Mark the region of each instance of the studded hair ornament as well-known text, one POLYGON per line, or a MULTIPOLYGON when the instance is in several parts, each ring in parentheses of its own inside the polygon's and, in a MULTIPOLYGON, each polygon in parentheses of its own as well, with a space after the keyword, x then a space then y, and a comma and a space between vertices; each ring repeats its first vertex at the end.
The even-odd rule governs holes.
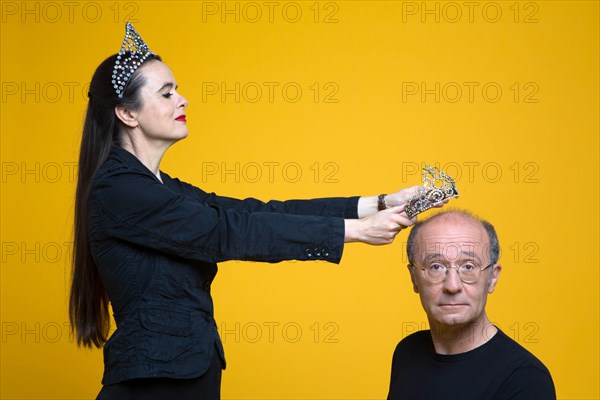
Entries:
POLYGON ((425 165, 422 172, 423 187, 420 187, 418 193, 410 199, 404 209, 408 217, 412 218, 418 214, 438 205, 444 201, 459 195, 453 179, 445 173, 436 167, 425 165))
POLYGON ((124 40, 115 62, 112 77, 112 83, 117 95, 120 100, 123 95, 125 87, 133 74, 149 56, 154 54, 136 31, 130 22, 126 22, 126 32, 124 40))

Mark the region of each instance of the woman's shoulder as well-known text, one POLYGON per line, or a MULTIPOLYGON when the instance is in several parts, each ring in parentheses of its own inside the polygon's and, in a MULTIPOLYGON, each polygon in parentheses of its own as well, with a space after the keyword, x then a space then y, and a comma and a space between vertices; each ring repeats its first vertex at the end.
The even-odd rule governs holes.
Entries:
POLYGON ((152 173, 136 156, 119 146, 113 145, 113 146, 107 159, 100 167, 94 177, 95 181, 106 180, 106 179, 128 174, 139 175, 144 175, 156 179, 156 178, 152 173))

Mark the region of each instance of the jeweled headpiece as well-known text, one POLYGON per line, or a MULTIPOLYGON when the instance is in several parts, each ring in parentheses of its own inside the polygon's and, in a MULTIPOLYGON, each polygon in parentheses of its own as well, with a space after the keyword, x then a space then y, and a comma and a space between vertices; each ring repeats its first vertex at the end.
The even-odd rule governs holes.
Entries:
POLYGON ((444 201, 454 197, 458 197, 458 192, 453 179, 445 173, 436 167, 425 165, 423 169, 422 176, 423 187, 419 188, 418 193, 410 199, 404 209, 408 217, 411 218, 422 212, 442 203, 444 201))
POLYGON ((126 22, 126 32, 124 40, 116 60, 112 76, 112 83, 119 99, 123 96, 125 86, 133 74, 149 56, 155 54, 150 50, 148 46, 134 28, 130 22, 126 22))

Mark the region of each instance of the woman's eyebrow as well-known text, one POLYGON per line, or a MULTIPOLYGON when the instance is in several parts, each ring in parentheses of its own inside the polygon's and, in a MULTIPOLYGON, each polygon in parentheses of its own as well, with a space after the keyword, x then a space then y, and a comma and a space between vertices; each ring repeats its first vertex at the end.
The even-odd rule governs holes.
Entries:
POLYGON ((175 87, 176 90, 178 87, 179 86, 171 82, 167 82, 163 84, 157 92, 160 92, 167 88, 171 88, 175 87))

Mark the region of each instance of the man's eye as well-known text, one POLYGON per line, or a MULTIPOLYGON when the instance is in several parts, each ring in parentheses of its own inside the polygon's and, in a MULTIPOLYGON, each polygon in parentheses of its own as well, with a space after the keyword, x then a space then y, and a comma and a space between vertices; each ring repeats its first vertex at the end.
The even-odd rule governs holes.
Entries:
POLYGON ((470 272, 476 269, 475 265, 471 263, 466 263, 461 266, 461 269, 467 272, 470 272))
POLYGON ((438 263, 434 263, 429 266, 429 270, 433 272, 435 272, 440 271, 444 269, 444 267, 443 265, 438 263))

